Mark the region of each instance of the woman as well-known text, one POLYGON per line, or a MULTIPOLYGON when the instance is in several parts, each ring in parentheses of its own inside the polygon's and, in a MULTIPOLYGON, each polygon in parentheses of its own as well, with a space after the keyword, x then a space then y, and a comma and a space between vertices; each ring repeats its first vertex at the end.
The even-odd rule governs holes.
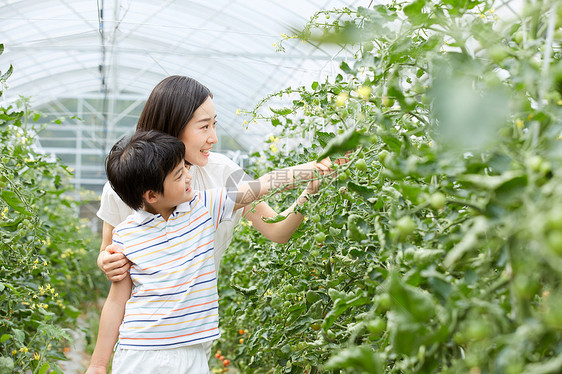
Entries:
MULTIPOLYGON (((204 86, 195 80, 184 76, 170 76, 159 83, 154 89, 148 99, 139 119, 137 130, 158 130, 176 137, 183 141, 186 149, 185 160, 191 164, 192 185, 195 190, 200 190, 223 187, 236 182, 242 182, 240 175, 245 175, 240 167, 225 156, 210 152, 213 146, 218 140, 216 134, 216 114, 211 92, 204 86)), ((224 221, 220 223, 215 234, 215 263, 217 274, 223 254, 231 241, 234 228, 243 215, 269 240, 279 243, 287 242, 303 220, 303 215, 299 213, 290 214, 297 204, 305 203, 306 196, 317 192, 320 181, 311 182, 294 204, 282 213, 288 218, 276 223, 266 223, 261 219, 272 217, 277 214, 267 203, 262 202, 255 206, 255 210, 250 206, 236 212, 231 221, 224 221)), ((104 221, 101 247, 97 262, 110 281, 118 281, 125 277, 131 265, 116 245, 111 244, 113 229, 133 212, 122 201, 107 182, 103 189, 100 208, 97 213, 98 217, 104 221)), ((319 163, 320 173, 324 174, 332 169, 319 163)), ((211 353, 211 343, 204 343, 208 360, 211 353)))
MULTIPOLYGON (((139 119, 137 130, 158 130, 179 138, 186 146, 185 160, 190 163, 194 189, 199 190, 223 187, 229 184, 242 181, 240 176, 244 174, 241 168, 224 155, 209 152, 217 141, 216 130, 216 114, 211 92, 202 84, 191 78, 183 76, 170 76, 159 83, 153 90, 147 101, 139 119)), ((288 218, 276 223, 265 223, 261 217, 269 218, 278 214, 266 203, 261 201, 253 210, 251 206, 237 212, 233 220, 221 223, 215 236, 215 263, 218 269, 222 257, 232 238, 234 227, 244 215, 254 227, 270 240, 277 243, 286 243, 303 220, 303 215, 299 213, 292 214, 295 204, 282 213, 288 218)), ((103 235, 100 254, 98 258, 98 265, 110 281, 117 281, 124 278, 130 266, 125 257, 120 253, 115 253, 116 246, 107 247, 111 244, 112 230, 132 212, 106 182, 103 190, 100 208, 97 213, 98 217, 103 220, 103 235)), ((302 205, 307 195, 317 192, 318 183, 311 182, 298 200, 302 205)))

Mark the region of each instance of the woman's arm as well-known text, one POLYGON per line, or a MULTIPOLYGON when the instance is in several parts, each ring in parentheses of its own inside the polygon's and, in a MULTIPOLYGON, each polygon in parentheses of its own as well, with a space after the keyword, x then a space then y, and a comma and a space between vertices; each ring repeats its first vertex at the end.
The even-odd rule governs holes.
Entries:
MULTIPOLYGON (((320 181, 318 179, 310 181, 307 187, 290 207, 280 214, 286 217, 284 220, 276 223, 265 223, 262 218, 271 218, 278 214, 266 203, 262 202, 256 205, 253 210, 248 204, 244 209, 244 216, 250 221, 254 227, 270 240, 277 243, 286 243, 302 222, 305 217, 300 213, 295 213, 294 210, 299 205, 303 205, 310 194, 314 194, 319 190, 320 181)), ((318 163, 309 163, 292 168, 282 169, 282 173, 275 171, 264 176, 258 179, 265 188, 260 194, 285 184, 294 177, 298 180, 309 180, 315 177, 313 172, 316 170, 322 175, 328 174, 331 170, 331 161, 328 159, 318 163)))
POLYGON ((93 352, 87 374, 101 373, 105 373, 108 364, 112 354, 114 345, 118 338, 119 332, 119 328, 123 320, 126 304, 131 295, 132 282, 129 276, 120 281, 112 283, 108 296, 102 310, 97 340, 95 348, 93 352))
POLYGON ((112 244, 112 234, 114 227, 104 221, 102 235, 102 243, 100 249, 100 254, 98 255, 97 264, 100 269, 105 273, 109 281, 115 282, 123 280, 127 275, 130 267, 130 263, 122 253, 118 247, 112 244))

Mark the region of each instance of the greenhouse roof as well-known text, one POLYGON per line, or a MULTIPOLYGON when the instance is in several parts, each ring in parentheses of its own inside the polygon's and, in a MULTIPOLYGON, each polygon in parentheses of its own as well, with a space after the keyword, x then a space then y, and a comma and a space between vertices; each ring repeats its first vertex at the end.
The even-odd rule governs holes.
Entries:
POLYGON ((286 52, 277 52, 275 44, 294 28, 302 27, 315 12, 323 9, 368 6, 371 0, 311 0, 258 1, 242 0, 188 1, 108 0, 1 0, 0 5, 0 41, 6 49, 0 59, 0 70, 5 72, 10 63, 15 69, 2 100, 10 101, 21 95, 31 98, 32 106, 47 114, 44 118, 49 121, 59 116, 67 117, 63 124, 41 136, 41 145, 77 169, 77 184, 84 186, 100 186, 104 179, 101 160, 107 150, 120 136, 133 130, 145 100, 156 83, 167 76, 176 74, 191 76, 209 87, 213 93, 218 116, 219 150, 237 150, 243 153, 257 149, 272 129, 265 124, 253 125, 247 131, 242 124, 245 118, 236 115, 237 109, 252 109, 259 100, 279 89, 306 84, 333 74, 342 60, 350 56, 346 52, 292 40, 285 43, 286 52))

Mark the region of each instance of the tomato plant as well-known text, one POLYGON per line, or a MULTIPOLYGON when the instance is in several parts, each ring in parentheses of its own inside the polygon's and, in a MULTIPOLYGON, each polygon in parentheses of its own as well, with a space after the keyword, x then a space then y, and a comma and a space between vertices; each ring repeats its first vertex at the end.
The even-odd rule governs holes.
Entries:
MULTIPOLYGON (((347 151, 350 162, 337 168, 338 178, 326 178, 320 191, 302 210, 314 218, 305 222, 287 245, 269 243, 248 226, 241 226, 223 262, 220 291, 223 338, 218 345, 232 357, 232 364, 244 372, 267 373, 363 372, 376 373, 552 373, 562 370, 560 351, 562 319, 559 312, 561 303, 562 235, 559 210, 562 203, 561 147, 562 65, 560 44, 562 8, 556 1, 528 1, 519 15, 501 20, 489 1, 415 1, 318 12, 300 33, 285 38, 279 46, 298 38, 313 43, 330 42, 355 51, 354 63, 343 62, 338 77, 304 87, 290 88, 273 94, 247 113, 275 125, 286 146, 262 153, 258 171, 328 156, 339 157, 347 151), (236 344, 239 327, 250 331, 242 344, 236 344), (322 233, 321 244, 312 234, 322 233), (277 97, 285 108, 275 107, 277 97)), ((281 206, 289 203, 291 196, 272 198, 281 206)))
MULTIPOLYGON (((67 328, 76 328, 75 322, 78 316, 86 307, 87 302, 95 301, 107 285, 96 266, 96 257, 99 244, 85 221, 80 220, 77 216, 79 206, 75 199, 69 179, 70 171, 61 163, 38 151, 34 140, 40 128, 37 124, 40 116, 30 111, 28 100, 23 99, 7 107, 0 107, 0 251, 0 373, 32 373, 62 372, 56 361, 65 359, 63 351, 71 343, 67 328)), ((0 73, 0 87, 3 87, 12 70, 11 66, 4 74, 0 73)), ((0 43, 0 55, 4 48, 0 43)))

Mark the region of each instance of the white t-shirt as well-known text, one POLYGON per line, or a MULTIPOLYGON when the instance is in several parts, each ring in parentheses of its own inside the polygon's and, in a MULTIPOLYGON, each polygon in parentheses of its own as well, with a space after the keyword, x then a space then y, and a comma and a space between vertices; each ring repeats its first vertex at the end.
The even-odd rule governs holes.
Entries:
MULTIPOLYGON (((208 163, 203 168, 195 165, 191 166, 190 171, 192 178, 192 185, 194 190, 206 190, 224 187, 232 187, 237 186, 241 181, 250 179, 239 166, 222 154, 216 153, 211 153, 208 163)), ((115 227, 130 215, 135 212, 125 204, 107 182, 104 186, 101 198, 101 205, 96 215, 102 220, 115 227)), ((234 228, 242 217, 243 209, 240 209, 233 214, 231 221, 224 221, 220 223, 215 234, 215 264, 217 272, 220 266, 220 262, 225 251, 232 239, 234 228)))

